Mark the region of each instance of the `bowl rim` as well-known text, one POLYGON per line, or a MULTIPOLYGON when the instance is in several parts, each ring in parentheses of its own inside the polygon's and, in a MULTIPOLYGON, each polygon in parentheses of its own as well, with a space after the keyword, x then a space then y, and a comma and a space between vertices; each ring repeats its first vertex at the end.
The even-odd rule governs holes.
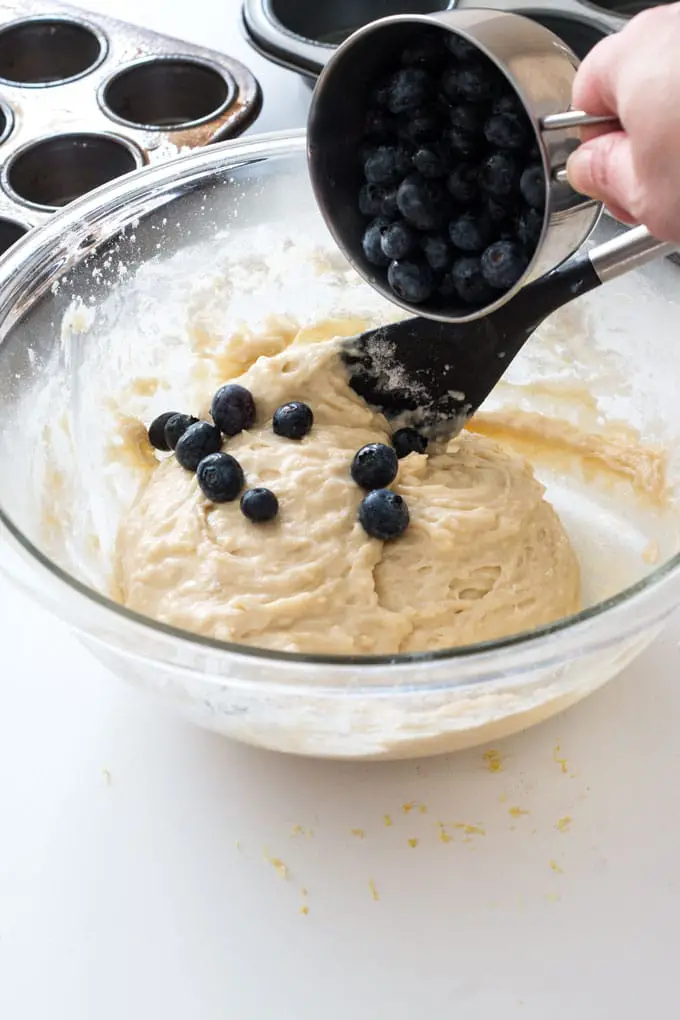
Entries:
MULTIPOLYGON (((268 158, 306 155, 306 131, 300 130, 274 132, 214 144, 202 150, 180 155, 164 163, 140 168, 102 186, 54 213, 47 222, 28 233, 0 258, 0 344, 24 314, 61 278, 108 240, 145 215, 166 204, 207 179, 268 158), (31 293, 30 303, 23 298, 28 289, 31 293)), ((72 593, 137 629, 188 645, 249 660, 310 666, 394 668, 432 663, 460 663, 491 658, 499 652, 528 650, 548 638, 583 633, 596 621, 629 604, 639 604, 680 570, 680 551, 645 576, 604 600, 539 628, 492 640, 444 649, 373 655, 317 654, 274 650, 215 639, 165 624, 131 610, 74 577, 46 556, 23 532, 0 503, 0 526, 19 547, 21 553, 59 584, 67 587, 72 593)), ((657 620, 673 611, 670 605, 666 612, 656 613, 657 620)), ((626 628, 629 635, 639 628, 626 628)))

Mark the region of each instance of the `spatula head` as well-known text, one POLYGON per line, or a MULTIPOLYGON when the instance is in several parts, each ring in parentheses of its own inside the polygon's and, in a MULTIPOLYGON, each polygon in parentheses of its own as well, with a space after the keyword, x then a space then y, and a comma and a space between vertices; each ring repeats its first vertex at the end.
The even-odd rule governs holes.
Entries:
POLYGON ((492 317, 454 326, 422 318, 412 318, 367 332, 346 342, 342 355, 349 370, 351 386, 366 402, 380 410, 399 427, 408 425, 429 433, 445 433, 453 436, 459 431, 497 383, 507 366, 508 354, 504 337, 499 332, 492 317))
POLYGON ((583 252, 523 289, 509 301, 486 317, 462 323, 444 323, 424 318, 411 318, 370 331, 345 342, 343 356, 349 370, 351 386, 366 402, 380 410, 399 427, 411 425, 426 433, 455 436, 488 396, 538 325, 556 309, 602 283, 588 253, 583 252))

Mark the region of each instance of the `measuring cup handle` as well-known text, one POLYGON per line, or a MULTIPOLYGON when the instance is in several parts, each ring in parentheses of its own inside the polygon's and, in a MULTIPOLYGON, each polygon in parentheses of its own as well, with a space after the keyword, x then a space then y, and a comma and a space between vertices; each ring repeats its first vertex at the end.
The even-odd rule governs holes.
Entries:
POLYGON ((569 110, 565 112, 546 116, 541 121, 542 130, 562 130, 587 126, 609 124, 612 130, 621 130, 621 125, 617 117, 590 115, 582 111, 569 110))

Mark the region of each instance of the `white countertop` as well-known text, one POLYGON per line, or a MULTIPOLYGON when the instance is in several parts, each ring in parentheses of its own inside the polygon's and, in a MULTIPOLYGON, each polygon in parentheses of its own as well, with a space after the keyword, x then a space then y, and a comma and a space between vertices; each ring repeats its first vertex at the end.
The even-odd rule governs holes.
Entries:
MULTIPOLYGON (((168 717, 107 673, 60 626, 0 581, 0 1018, 11 1020, 543 1020, 636 1020, 647 1015, 672 1016, 677 1008, 677 950, 680 945, 680 743, 679 620, 644 656, 606 689, 558 719, 497 746, 502 768, 490 772, 480 750, 422 762, 360 766, 282 758, 234 745, 168 717), (452 842, 440 839, 439 821, 451 823, 452 842)), ((240 37, 238 0, 175 2, 91 0, 91 7, 240 56, 262 81, 266 101, 257 131, 303 124, 308 92, 296 76, 262 62, 240 37)))

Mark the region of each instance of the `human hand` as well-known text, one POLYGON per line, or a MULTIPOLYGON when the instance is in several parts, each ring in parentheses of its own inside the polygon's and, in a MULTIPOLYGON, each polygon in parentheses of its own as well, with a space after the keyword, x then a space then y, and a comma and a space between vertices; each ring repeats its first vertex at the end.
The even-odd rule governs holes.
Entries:
POLYGON ((594 47, 580 67, 573 86, 573 107, 594 115, 612 115, 618 118, 623 130, 611 131, 606 126, 587 129, 584 142, 567 161, 569 181, 576 190, 604 202, 613 215, 624 222, 644 224, 657 238, 680 243, 680 3, 650 9, 632 19, 620 33, 610 36, 594 47))

